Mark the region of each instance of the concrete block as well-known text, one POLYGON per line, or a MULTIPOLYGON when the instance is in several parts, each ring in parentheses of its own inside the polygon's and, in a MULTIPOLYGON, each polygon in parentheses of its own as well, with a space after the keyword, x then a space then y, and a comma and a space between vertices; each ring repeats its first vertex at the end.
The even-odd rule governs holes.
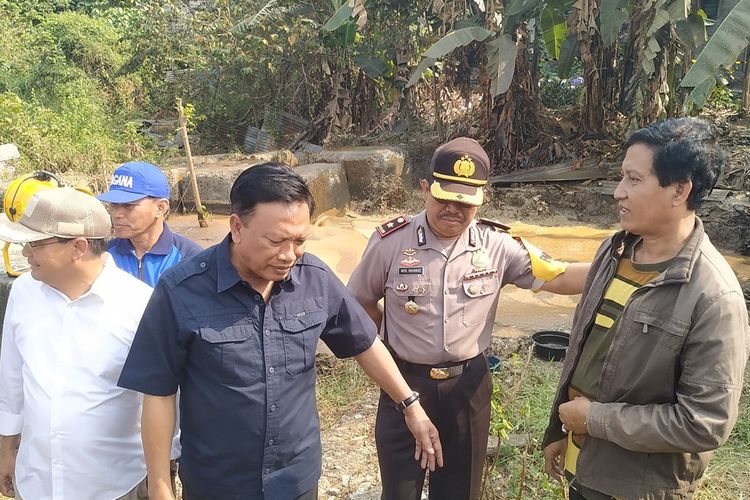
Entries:
MULTIPOLYGON (((233 162, 229 163, 225 161, 218 164, 211 164, 205 167, 196 168, 196 178, 202 203, 212 212, 228 214, 230 210, 229 194, 235 179, 246 169, 256 164, 263 163, 269 160, 261 160, 233 162)), ((345 174, 341 164, 314 164, 298 167, 294 170, 301 175, 311 189, 317 208, 316 213, 321 213, 332 208, 343 210, 349 206, 350 197, 345 174)), ((193 209, 195 204, 190 179, 186 169, 172 169, 166 172, 171 184, 173 209, 183 208, 193 209)))
MULTIPOLYGON (((234 165, 218 167, 214 166, 196 168, 196 179, 202 204, 210 211, 218 213, 229 213, 230 202, 229 197, 231 187, 237 177, 246 169, 254 165, 246 163, 235 163, 234 165)), ((195 204, 190 177, 186 171, 177 182, 177 189, 179 205, 191 209, 195 208, 195 204)))
POLYGON ((314 216, 334 208, 338 210, 344 210, 349 207, 350 199, 350 195, 345 172, 341 164, 335 163, 317 163, 298 167, 294 170, 305 180, 311 191, 316 205, 314 216))
MULTIPOLYGON (((193 160, 201 201, 209 210, 221 213, 228 212, 229 201, 229 193, 232 184, 238 175, 247 168, 256 164, 268 162, 279 162, 295 168, 298 164, 298 160, 290 150, 280 150, 248 155, 217 155, 195 156, 193 160)), ((194 205, 194 199, 186 161, 184 158, 167 160, 163 169, 170 185, 170 204, 174 210, 185 208, 192 209, 194 205)))
POLYGON ((326 150, 306 155, 305 159, 312 163, 340 163, 345 170, 350 194, 353 199, 362 200, 367 199, 370 194, 372 180, 386 176, 406 176, 404 157, 404 153, 400 148, 390 147, 354 147, 340 150, 326 150))
POLYGON ((0 145, 0 162, 3 162, 20 158, 20 154, 18 149, 15 144, 10 143, 0 145))
POLYGON ((497 436, 491 435, 488 438, 488 444, 486 453, 488 457, 494 457, 497 453, 498 446, 507 446, 515 448, 524 448, 531 444, 531 437, 527 434, 510 434, 501 444, 497 436))

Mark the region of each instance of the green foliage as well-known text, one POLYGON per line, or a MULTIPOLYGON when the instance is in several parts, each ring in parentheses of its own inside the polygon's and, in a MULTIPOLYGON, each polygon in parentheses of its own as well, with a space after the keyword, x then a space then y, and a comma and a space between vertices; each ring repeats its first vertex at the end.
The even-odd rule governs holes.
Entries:
POLYGON ((108 81, 123 63, 123 48, 120 42, 120 34, 110 25, 105 21, 74 12, 67 12, 56 15, 48 16, 36 29, 41 41, 51 41, 66 63, 82 70, 89 76, 108 81))
POLYGON ((505 12, 507 16, 518 16, 529 12, 537 8, 540 4, 544 3, 543 0, 512 0, 507 7, 505 12))
POLYGON ((557 61, 556 68, 549 64, 542 64, 540 67, 540 77, 538 83, 538 97, 540 101, 546 108, 553 109, 579 105, 583 102, 585 90, 584 79, 579 75, 582 71, 580 64, 578 64, 566 71, 577 75, 569 78, 563 78, 559 76, 561 61, 557 61))
POLYGON ((58 105, 55 110, 34 102, 25 102, 18 96, 10 92, 0 94, 0 143, 13 142, 17 144, 21 153, 21 165, 24 170, 31 170, 40 168, 59 172, 69 170, 96 173, 108 159, 114 157, 117 151, 117 134, 110 134, 102 127, 111 125, 105 119, 101 119, 107 109, 92 108, 87 98, 73 97, 58 105))
POLYGON ((515 71, 515 66, 518 49, 515 42, 511 36, 507 33, 503 33, 498 35, 495 39, 487 43, 488 72, 491 80, 491 92, 493 96, 497 96, 506 92, 511 85, 515 71))
POLYGON ((559 58, 560 54, 560 49, 565 40, 567 35, 566 16, 566 11, 572 6, 573 2, 571 1, 558 0, 557 2, 549 2, 540 13, 540 26, 542 37, 544 41, 547 53, 555 59, 559 58))
POLYGON ((711 91, 716 84, 718 74, 721 68, 731 69, 740 53, 750 42, 750 0, 740 0, 734 7, 711 37, 693 65, 682 80, 680 86, 693 88, 688 100, 688 105, 692 103, 700 107, 711 94, 711 91))
POLYGON ((39 3, 40 10, 20 15, 5 5, 5 11, 0 7, 0 127, 0 143, 15 142, 21 152, 21 168, 28 170, 41 168, 58 172, 71 170, 95 173, 113 163, 130 158, 132 154, 142 155, 147 142, 121 124, 127 122, 127 113, 136 107, 136 96, 141 93, 140 77, 124 75, 122 69, 130 48, 111 24, 102 19, 65 9, 71 5, 39 3))
POLYGON ((371 380, 367 377, 358 364, 353 359, 337 359, 330 357, 322 357, 318 356, 316 364, 317 374, 316 392, 321 422, 321 429, 326 430, 333 426, 344 413, 361 406, 363 397, 375 387, 371 380))
POLYGON ((575 106, 579 103, 583 95, 583 86, 572 85, 568 79, 561 79, 555 76, 551 76, 539 79, 539 91, 538 95, 540 100, 545 107, 552 109, 557 109, 569 106, 575 106))
POLYGON ((611 46, 616 40, 620 32, 622 26, 629 16, 629 0, 613 0, 602 2, 599 18, 599 23, 602 40, 606 46, 611 46))
MULTIPOLYGON (((451 31, 431 45, 428 50, 424 52, 423 58, 408 80, 407 87, 416 84, 428 68, 438 60, 450 54, 460 47, 463 47, 475 42, 480 42, 493 35, 493 32, 477 26, 467 26, 451 31)), ((515 57, 515 45, 507 41, 510 37, 499 36, 495 40, 488 42, 489 57, 490 64, 494 64, 494 71, 490 70, 493 83, 493 92, 500 88, 504 88, 503 92, 507 90, 506 82, 509 86, 512 79, 515 57), (508 58, 513 58, 509 67, 508 58), (510 78, 506 77, 509 73, 510 78)))
POLYGON ((502 445, 505 439, 500 435, 501 446, 497 460, 488 463, 486 498, 564 498, 561 485, 551 480, 544 472, 542 451, 539 445, 546 427, 560 372, 561 364, 541 361, 533 357, 527 365, 525 360, 514 354, 510 359, 504 361, 501 371, 493 377, 493 396, 492 405, 493 411, 491 425, 493 430, 499 426, 504 432, 528 437, 529 446, 525 447, 502 445))
POLYGON ((715 86, 706 102, 706 106, 712 109, 719 109, 728 110, 733 112, 737 112, 741 104, 741 100, 735 97, 732 91, 728 87, 722 86, 715 86))

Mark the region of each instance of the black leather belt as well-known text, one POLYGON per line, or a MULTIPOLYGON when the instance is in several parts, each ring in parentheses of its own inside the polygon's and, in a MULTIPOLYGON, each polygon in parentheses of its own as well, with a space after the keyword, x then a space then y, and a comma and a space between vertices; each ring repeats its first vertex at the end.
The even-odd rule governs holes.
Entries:
POLYGON ((469 370, 471 363, 478 359, 484 359, 483 353, 471 359, 458 362, 447 362, 434 365, 429 365, 412 363, 393 356, 396 362, 402 372, 414 375, 426 377, 436 380, 444 380, 458 376, 469 370))

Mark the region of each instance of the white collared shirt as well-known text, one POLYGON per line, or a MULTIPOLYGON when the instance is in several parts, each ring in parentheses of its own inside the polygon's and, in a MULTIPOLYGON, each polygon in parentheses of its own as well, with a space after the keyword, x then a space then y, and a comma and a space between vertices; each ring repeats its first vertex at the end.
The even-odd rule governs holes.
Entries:
POLYGON ((126 494, 146 476, 146 469, 140 436, 141 394, 116 386, 137 327, 151 292, 151 288, 119 269, 107 255, 106 264, 88 292, 72 302, 66 295, 26 274, 16 279, 10 293, 4 322, 0 358, 0 435, 22 435, 15 470, 18 493, 25 499, 111 500, 126 494))

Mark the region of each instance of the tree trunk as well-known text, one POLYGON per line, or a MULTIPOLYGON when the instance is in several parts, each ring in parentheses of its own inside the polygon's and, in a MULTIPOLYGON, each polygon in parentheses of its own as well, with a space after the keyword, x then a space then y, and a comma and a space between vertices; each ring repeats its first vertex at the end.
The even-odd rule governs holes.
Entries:
POLYGON ((540 127, 537 104, 534 98, 534 80, 529 59, 528 46, 528 31, 523 23, 516 31, 518 49, 513 80, 508 91, 494 99, 492 111, 489 118, 490 132, 490 139, 489 143, 491 155, 496 171, 510 171, 528 166, 527 156, 523 153, 536 143, 540 127))
POLYGON ((676 62, 677 58, 677 44, 673 42, 670 45, 667 58, 666 83, 668 87, 666 110, 667 117, 672 117, 679 116, 680 112, 679 102, 677 100, 677 88, 679 84, 677 66, 676 62))
POLYGON ((438 134, 438 139, 440 143, 444 142, 446 139, 446 132, 442 116, 442 82, 440 78, 434 77, 433 80, 432 91, 433 95, 435 127, 438 134))
POLYGON ((624 53, 622 78, 621 82, 620 111, 630 119, 630 129, 640 128, 641 118, 640 110, 642 103, 642 82, 644 75, 642 64, 642 56, 646 42, 646 34, 653 18, 652 0, 637 0, 633 6, 629 20, 628 40, 624 53))
POLYGON ((671 30, 668 24, 659 30, 654 36, 658 42, 661 48, 654 59, 655 72, 651 75, 646 75, 643 93, 642 109, 640 125, 644 126, 667 116, 666 102, 669 94, 668 76, 669 68, 674 65, 674 59, 670 60, 670 56, 674 42, 671 36, 671 30))
POLYGON ((581 0, 578 4, 576 29, 579 42, 579 48, 586 88, 584 108, 582 110, 582 120, 587 136, 602 136, 605 132, 605 113, 603 99, 603 83, 601 78, 600 69, 603 68, 604 52, 603 44, 596 20, 599 13, 599 0, 581 0))
POLYGON ((603 48, 603 61, 601 69, 602 88, 603 96, 603 102, 606 114, 609 114, 616 109, 614 104, 620 92, 618 73, 619 69, 619 56, 618 58, 620 43, 619 38, 612 46, 603 48))
POLYGON ((665 25, 652 35, 648 36, 648 30, 653 21, 656 11, 651 0, 637 0, 630 17, 629 41, 625 53, 626 69, 623 73, 621 104, 621 111, 630 118, 631 128, 636 128, 644 126, 666 116, 679 113, 675 104, 675 89, 677 84, 674 76, 676 55, 675 44, 670 24, 665 25), (648 74, 643 62, 648 63, 646 56, 646 49, 652 38, 658 43, 659 49, 653 60, 653 73, 648 74))

